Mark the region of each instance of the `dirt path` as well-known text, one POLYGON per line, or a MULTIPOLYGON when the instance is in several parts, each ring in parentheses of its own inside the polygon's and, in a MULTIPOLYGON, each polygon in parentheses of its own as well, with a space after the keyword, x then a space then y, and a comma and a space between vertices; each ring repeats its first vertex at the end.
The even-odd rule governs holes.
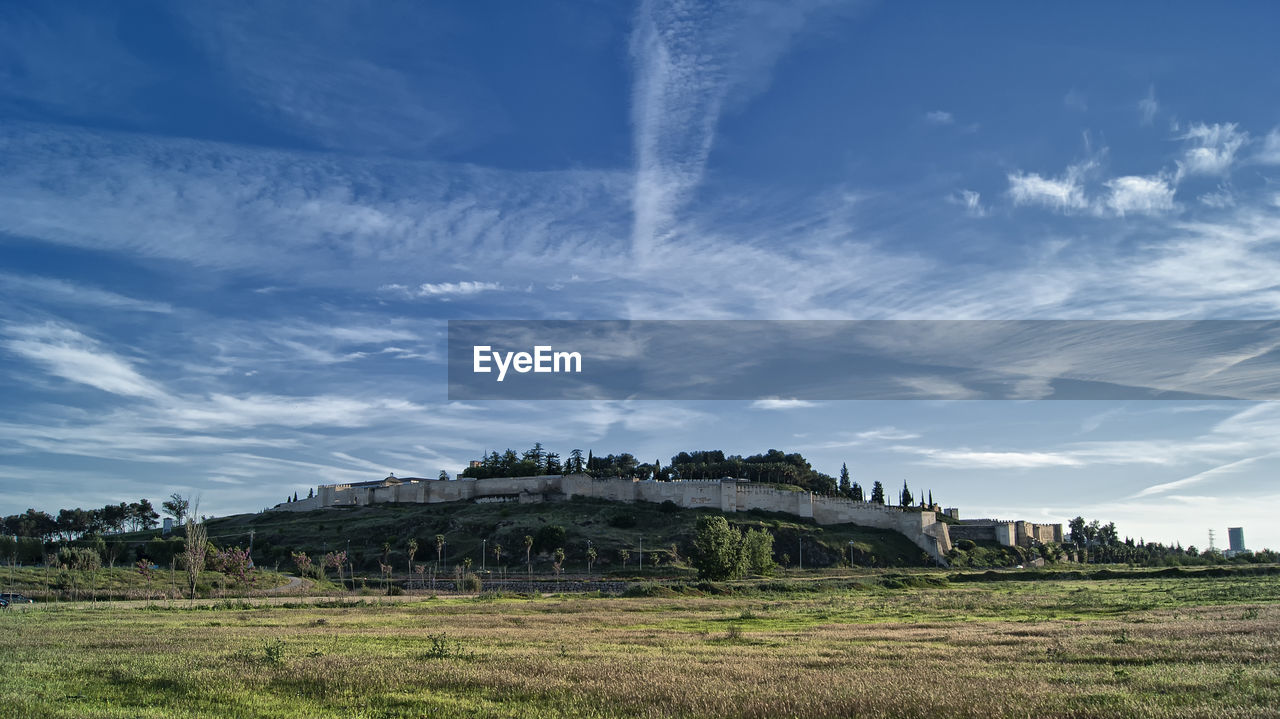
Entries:
POLYGON ((307 591, 313 586, 314 582, 291 576, 286 584, 276 587, 255 592, 253 596, 286 594, 307 591))

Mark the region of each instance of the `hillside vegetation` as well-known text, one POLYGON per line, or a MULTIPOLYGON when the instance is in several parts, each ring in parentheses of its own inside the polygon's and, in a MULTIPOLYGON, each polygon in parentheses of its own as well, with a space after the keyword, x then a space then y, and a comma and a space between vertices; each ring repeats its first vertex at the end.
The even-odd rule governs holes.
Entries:
MULTIPOLYGON (((565 549, 565 572, 584 573, 588 548, 596 549, 595 572, 637 575, 642 541, 646 573, 678 574, 686 570, 697 518, 713 510, 685 510, 671 503, 622 503, 576 497, 565 501, 534 504, 501 503, 383 504, 368 507, 334 508, 301 513, 273 512, 232 516, 208 520, 209 540, 220 546, 248 545, 250 532, 254 533, 254 556, 260 567, 290 569, 291 552, 304 552, 313 555, 329 551, 347 551, 357 570, 376 571, 380 561, 391 565, 398 574, 409 572, 409 540, 418 541, 414 564, 434 564, 437 558, 436 535, 444 535, 442 566, 447 572, 470 557, 473 568, 480 568, 482 547, 486 550, 485 568, 525 573, 524 536, 533 536, 532 561, 534 573, 551 573, 555 549, 565 549), (501 557, 494 555, 495 544, 502 547, 501 557), (631 552, 624 565, 621 552, 631 552)), ((923 552, 899 532, 848 525, 818 525, 792 515, 762 512, 726 513, 729 522, 740 529, 763 528, 774 535, 775 562, 795 568, 802 559, 805 568, 847 565, 851 551, 854 566, 903 567, 932 565, 923 552)))

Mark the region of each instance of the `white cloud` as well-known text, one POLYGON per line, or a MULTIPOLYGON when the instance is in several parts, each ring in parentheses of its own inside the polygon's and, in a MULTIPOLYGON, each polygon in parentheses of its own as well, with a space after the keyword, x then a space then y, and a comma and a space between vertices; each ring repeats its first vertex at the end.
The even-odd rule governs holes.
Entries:
POLYGON ((892 426, 884 427, 860 432, 856 433, 856 437, 863 440, 904 441, 919 438, 919 434, 898 429, 892 426))
POLYGON ((157 399, 167 396, 162 388, 139 374, 128 361, 104 349, 94 340, 76 330, 51 323, 40 325, 18 326, 5 331, 12 338, 5 343, 10 350, 42 366, 53 375, 121 396, 157 399))
POLYGON ((1142 126, 1149 126, 1153 124, 1156 115, 1159 109, 1159 105, 1155 95, 1154 86, 1149 87, 1147 95, 1140 100, 1137 104, 1142 126))
POLYGON ((950 198, 953 203, 964 206, 968 215, 975 217, 985 217, 987 213, 986 208, 982 205, 980 193, 976 191, 966 189, 958 192, 950 198))
POLYGON ((60 279, 36 276, 29 276, 0 272, 0 287, 19 293, 24 297, 33 297, 43 301, 70 304, 85 305, 122 310, 167 314, 173 312, 173 308, 165 303, 140 300, 109 291, 70 282, 60 279))
POLYGON ((636 161, 632 199, 632 250, 637 261, 653 267, 649 252, 675 231, 676 213, 688 203, 702 180, 720 116, 726 106, 763 90, 769 84, 772 65, 805 26, 812 11, 824 3, 814 2, 713 6, 669 0, 645 0, 636 13, 630 47, 634 79, 631 102, 634 154, 636 161))
POLYGON ((427 297, 467 296, 490 291, 499 291, 503 289, 502 284, 495 282, 463 281, 459 282, 424 283, 415 288, 410 288, 403 285, 386 285, 379 289, 394 292, 417 298, 427 297))
POLYGON ((1174 200, 1174 189, 1164 177, 1123 176, 1109 180, 1103 184, 1111 191, 1106 200, 1106 206, 1117 215, 1135 214, 1157 215, 1173 211, 1176 207, 1174 200))
POLYGON ((1221 186, 1212 193, 1206 193, 1198 197, 1198 201, 1202 204, 1217 209, 1222 209, 1235 207, 1237 203, 1234 194, 1229 186, 1221 186))
POLYGON ((755 401, 750 405, 752 409, 771 410, 784 410, 813 407, 817 404, 810 401, 795 399, 773 398, 768 398, 755 401))
POLYGON ((1089 206, 1083 183, 1086 173, 1097 165, 1093 160, 1069 166, 1063 176, 1056 178, 1046 178, 1037 173, 1010 172, 1008 179, 1010 186, 1008 192, 1016 205, 1040 205, 1064 212, 1087 210, 1089 206))
POLYGON ((1264 139, 1262 148, 1254 159, 1257 162, 1269 165, 1280 165, 1280 126, 1268 132, 1264 139))
POLYGON ((966 449, 956 450, 920 449, 916 451, 924 457, 921 463, 936 466, 954 468, 1027 469, 1053 467, 1078 467, 1085 463, 1079 459, 1062 453, 1025 451, 978 451, 966 449))
POLYGON ((1134 498, 1146 497, 1151 495, 1160 494, 1222 476, 1236 473, 1241 471, 1261 460, 1275 456, 1277 453, 1266 454, 1229 462, 1184 478, 1147 487, 1135 494, 1134 498))
POLYGON ((954 120, 952 113, 940 110, 935 110, 926 113, 925 118, 926 122, 936 125, 948 125, 953 124, 954 120))
POLYGON ((1238 130, 1236 123, 1206 125, 1202 123, 1192 124, 1179 139, 1184 140, 1189 146, 1184 152, 1182 159, 1178 161, 1178 180, 1185 176, 1204 174, 1209 175, 1219 175, 1226 174, 1235 160, 1236 154, 1248 139, 1248 133, 1238 130))

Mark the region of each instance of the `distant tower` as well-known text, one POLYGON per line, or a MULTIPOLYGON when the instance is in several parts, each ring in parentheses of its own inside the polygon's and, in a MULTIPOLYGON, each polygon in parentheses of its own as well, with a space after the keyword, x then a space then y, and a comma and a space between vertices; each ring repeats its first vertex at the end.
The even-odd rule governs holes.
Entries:
POLYGON ((1208 550, 1213 552, 1215 549, 1215 533, 1213 529, 1209 529, 1208 532, 1209 541, 1208 550))
POLYGON ((1243 528, 1239 527, 1228 528, 1229 550, 1233 553, 1245 551, 1245 545, 1243 532, 1243 528))

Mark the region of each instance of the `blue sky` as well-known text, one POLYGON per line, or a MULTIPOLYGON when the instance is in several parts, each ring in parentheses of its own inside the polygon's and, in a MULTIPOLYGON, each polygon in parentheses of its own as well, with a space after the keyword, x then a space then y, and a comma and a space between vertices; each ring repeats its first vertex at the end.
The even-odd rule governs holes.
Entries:
POLYGON ((1272 402, 447 402, 444 377, 446 319, 1271 319, 1280 302, 1280 52, 1271 36, 1280 12, 1268 4, 1073 3, 1056 9, 1023 4, 751 2, 725 7, 692 3, 369 4, 273 3, 267 5, 4 3, 0 17, 0 326, 0 513, 194 493, 209 514, 257 510, 316 483, 454 471, 485 450, 543 442, 555 450, 631 451, 647 461, 687 449, 798 450, 833 475, 846 460, 856 479, 924 489, 971 517, 1116 520, 1123 534, 1204 546, 1209 527, 1244 526, 1249 545, 1280 547, 1272 519, 1280 454, 1280 409, 1272 402))

